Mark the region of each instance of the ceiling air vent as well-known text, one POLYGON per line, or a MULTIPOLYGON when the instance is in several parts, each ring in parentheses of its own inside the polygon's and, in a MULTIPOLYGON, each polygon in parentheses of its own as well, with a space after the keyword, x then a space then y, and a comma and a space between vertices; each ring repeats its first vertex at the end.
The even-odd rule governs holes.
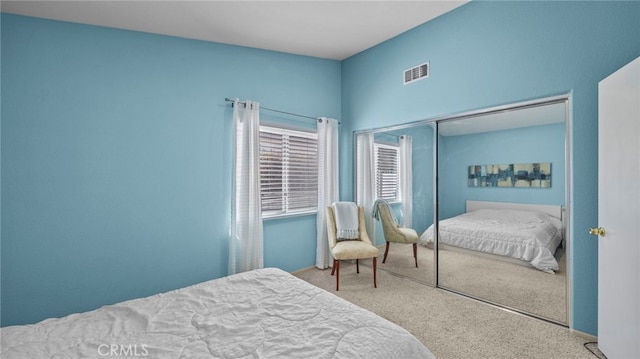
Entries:
POLYGON ((420 79, 427 78, 429 75, 429 62, 425 63, 417 66, 404 71, 404 84, 407 84, 416 81, 420 79))

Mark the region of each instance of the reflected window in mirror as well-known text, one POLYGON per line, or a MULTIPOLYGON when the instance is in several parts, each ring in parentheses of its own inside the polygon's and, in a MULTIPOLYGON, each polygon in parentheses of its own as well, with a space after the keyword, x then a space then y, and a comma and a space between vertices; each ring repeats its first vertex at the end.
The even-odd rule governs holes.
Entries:
MULTIPOLYGON (((390 203, 389 209, 399 226, 415 230, 418 234, 425 230, 433 221, 433 186, 435 123, 418 123, 400 128, 387 128, 354 134, 355 170, 354 174, 356 202, 372 210, 376 200, 382 198, 390 203), (377 172, 377 168, 384 169, 385 174, 377 172)), ((387 262, 382 265, 380 269, 411 278, 430 285, 434 285, 434 253, 432 249, 419 247, 415 257, 410 243, 408 247, 404 245, 390 246, 387 262)), ((368 229, 375 244, 381 246, 385 245, 384 229, 379 221, 373 220, 368 229)))
POLYGON ((393 145, 380 143, 374 143, 375 167, 375 175, 376 181, 375 185, 376 191, 376 197, 379 199, 384 199, 390 202, 394 202, 399 201, 399 154, 399 148, 397 145, 393 145))

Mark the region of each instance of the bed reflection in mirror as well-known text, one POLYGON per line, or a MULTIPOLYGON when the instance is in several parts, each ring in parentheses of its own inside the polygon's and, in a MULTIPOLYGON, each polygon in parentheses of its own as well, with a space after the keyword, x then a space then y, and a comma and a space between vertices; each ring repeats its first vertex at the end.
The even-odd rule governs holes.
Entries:
POLYGON ((419 235, 434 223, 434 152, 435 124, 423 124, 364 132, 355 134, 355 184, 356 202, 369 210, 371 214, 367 219, 368 232, 380 250, 378 268, 434 286, 435 270, 433 248, 417 245, 419 235))
MULTIPOLYGON (((566 100, 555 103, 497 112, 439 122, 438 127, 438 283, 441 287, 560 323, 567 324, 567 299, 565 237, 565 176, 566 100), (544 186, 470 186, 470 166, 478 164, 498 164, 502 163, 534 164, 545 163, 553 167, 553 178, 544 186)), ((431 245, 434 236, 432 226, 420 236, 420 245, 431 245)), ((528 178, 531 171, 520 169, 515 175, 528 178)), ((493 177, 505 176, 509 168, 505 168, 503 174, 498 167, 493 177)))

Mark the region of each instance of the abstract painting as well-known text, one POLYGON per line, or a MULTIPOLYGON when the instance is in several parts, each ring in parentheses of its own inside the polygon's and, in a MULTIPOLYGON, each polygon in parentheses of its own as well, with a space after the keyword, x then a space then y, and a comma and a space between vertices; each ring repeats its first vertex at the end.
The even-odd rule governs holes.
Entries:
POLYGON ((475 165, 469 166, 468 175, 468 187, 512 187, 535 188, 547 188, 551 187, 551 163, 523 163, 521 164, 504 164, 482 165, 475 165))

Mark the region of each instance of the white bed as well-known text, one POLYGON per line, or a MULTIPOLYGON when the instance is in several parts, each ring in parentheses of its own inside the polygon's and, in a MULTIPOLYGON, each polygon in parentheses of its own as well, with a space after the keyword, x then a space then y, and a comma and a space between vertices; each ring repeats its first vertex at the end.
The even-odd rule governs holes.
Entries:
POLYGON ((85 358, 118 357, 181 358, 434 358, 431 352, 406 330, 366 310, 278 269, 268 268, 243 273, 210 281, 173 291, 103 307, 93 311, 46 320, 32 325, 10 326, 1 329, 1 355, 2 359, 19 358, 85 358))
MULTIPOLYGON (((540 205, 477 201, 467 201, 467 212, 458 216, 439 221, 439 244, 449 245, 455 247, 512 258, 523 261, 540 270, 551 273, 557 271, 559 267, 554 254, 564 238, 564 233, 562 217, 563 210, 561 206, 540 205)), ((422 245, 431 245, 433 241, 433 225, 421 235, 419 242, 422 245)))

